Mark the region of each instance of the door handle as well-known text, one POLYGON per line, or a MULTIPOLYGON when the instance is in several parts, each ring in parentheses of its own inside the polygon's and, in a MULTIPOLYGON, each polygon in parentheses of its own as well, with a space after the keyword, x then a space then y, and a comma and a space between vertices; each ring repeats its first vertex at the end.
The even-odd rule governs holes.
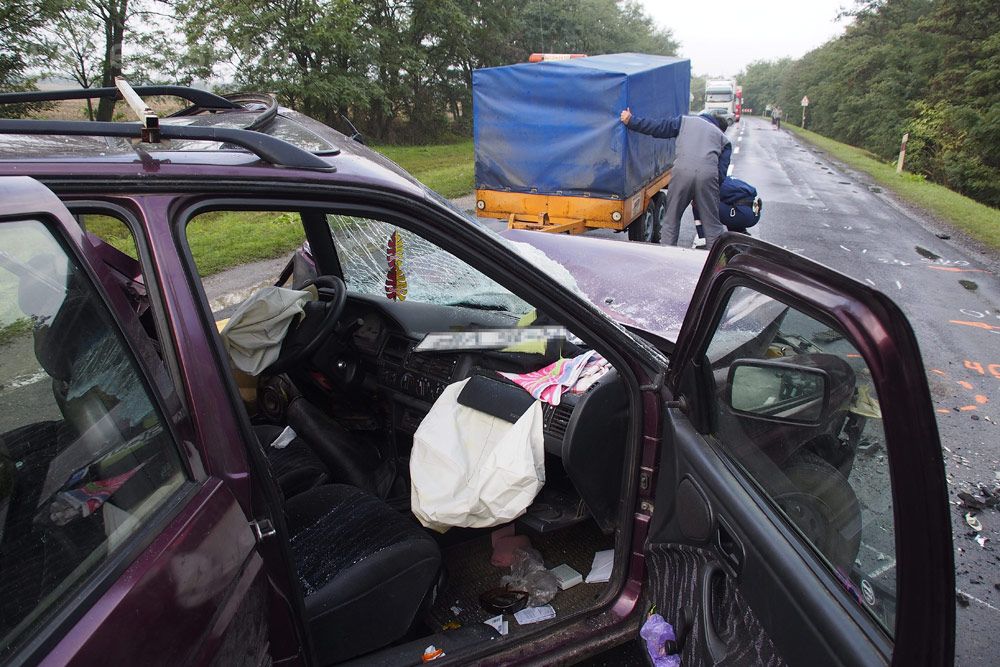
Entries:
POLYGON ((729 567, 734 578, 738 576, 742 567, 745 556, 745 549, 733 530, 729 526, 725 520, 719 516, 715 539, 716 546, 724 564, 729 567))
POLYGON ((727 577, 726 571, 718 563, 708 563, 703 571, 700 583, 701 593, 700 609, 701 615, 701 631, 703 642, 711 660, 711 664, 719 664, 728 654, 727 646, 718 633, 715 626, 713 610, 714 604, 713 586, 717 577, 727 577))

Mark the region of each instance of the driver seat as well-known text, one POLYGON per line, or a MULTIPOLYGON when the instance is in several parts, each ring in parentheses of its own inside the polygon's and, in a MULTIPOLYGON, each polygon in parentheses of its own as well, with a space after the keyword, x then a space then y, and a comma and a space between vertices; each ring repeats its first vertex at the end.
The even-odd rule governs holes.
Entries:
POLYGON ((339 662, 381 648, 404 636, 421 610, 433 602, 442 561, 438 544, 410 517, 395 511, 376 497, 352 486, 334 484, 317 487, 294 497, 285 503, 285 516, 295 568, 304 600, 306 616, 318 664, 339 662))

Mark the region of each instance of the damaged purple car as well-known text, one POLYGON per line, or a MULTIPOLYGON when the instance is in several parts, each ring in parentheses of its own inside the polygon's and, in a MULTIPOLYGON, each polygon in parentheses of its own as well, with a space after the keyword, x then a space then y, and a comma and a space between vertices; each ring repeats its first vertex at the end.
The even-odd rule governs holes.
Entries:
MULTIPOLYGON (((0 120, 0 660, 21 664, 418 664, 427 659, 454 664, 569 663, 635 640, 653 609, 673 630, 657 650, 685 664, 952 664, 954 648, 954 583, 946 482, 931 400, 916 340, 902 313, 884 294, 794 254, 742 235, 724 235, 709 254, 644 244, 526 232, 492 233, 364 145, 261 95, 220 96, 178 87, 139 87, 138 96, 175 95, 189 103, 179 113, 136 123, 0 120), (214 252, 223 243, 247 259, 240 268, 222 267, 214 252)), ((117 89, 0 95, 0 103, 119 95, 117 89)))

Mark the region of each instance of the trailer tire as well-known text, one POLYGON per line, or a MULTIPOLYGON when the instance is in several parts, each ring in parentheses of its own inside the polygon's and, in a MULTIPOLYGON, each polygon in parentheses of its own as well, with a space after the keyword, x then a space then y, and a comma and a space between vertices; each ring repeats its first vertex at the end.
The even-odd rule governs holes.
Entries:
POLYGON ((661 241, 662 228, 666 220, 667 212, 666 194, 662 191, 654 195, 651 201, 651 206, 654 212, 653 221, 653 230, 651 242, 659 244, 661 241))
POLYGON ((660 224, 656 217, 656 211, 653 200, 649 205, 628 227, 628 238, 632 241, 639 241, 655 243, 659 243, 660 231, 660 224))

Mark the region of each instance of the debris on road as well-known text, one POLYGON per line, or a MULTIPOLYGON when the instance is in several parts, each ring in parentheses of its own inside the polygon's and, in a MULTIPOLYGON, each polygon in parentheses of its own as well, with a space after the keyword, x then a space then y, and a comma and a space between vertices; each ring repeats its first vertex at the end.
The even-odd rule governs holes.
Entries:
POLYGON ((965 520, 968 525, 976 532, 981 532, 983 528, 979 520, 970 512, 965 515, 965 520))

